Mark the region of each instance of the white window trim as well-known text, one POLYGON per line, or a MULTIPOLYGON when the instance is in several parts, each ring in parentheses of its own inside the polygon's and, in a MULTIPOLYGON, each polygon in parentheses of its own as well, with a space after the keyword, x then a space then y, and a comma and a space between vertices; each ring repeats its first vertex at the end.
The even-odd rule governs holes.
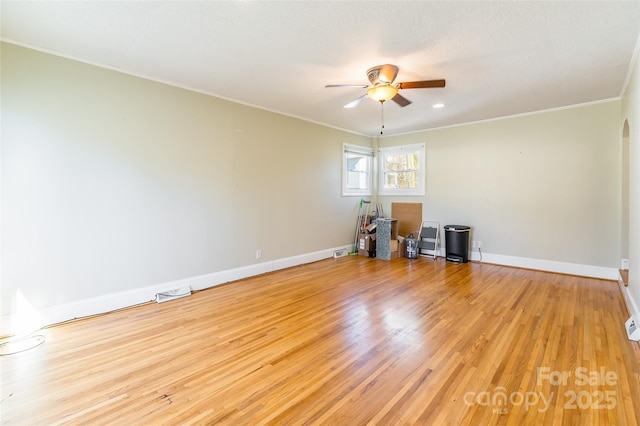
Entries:
POLYGON ((373 164, 374 152, 372 148, 368 147, 343 143, 342 156, 342 196, 372 196, 373 192, 373 173, 374 175, 373 164), (347 163, 345 160, 345 154, 348 152, 362 154, 369 157, 369 176, 368 189, 363 190, 351 189, 347 189, 347 163))
POLYGON ((426 167, 425 144, 421 143, 422 144, 405 145, 389 147, 383 147, 379 148, 378 186, 378 195, 409 196, 421 196, 425 195, 425 171, 426 167), (384 159, 388 155, 408 153, 406 152, 417 152, 419 156, 419 162, 420 168, 418 171, 418 177, 419 187, 410 189, 400 188, 384 188, 385 178, 384 159))

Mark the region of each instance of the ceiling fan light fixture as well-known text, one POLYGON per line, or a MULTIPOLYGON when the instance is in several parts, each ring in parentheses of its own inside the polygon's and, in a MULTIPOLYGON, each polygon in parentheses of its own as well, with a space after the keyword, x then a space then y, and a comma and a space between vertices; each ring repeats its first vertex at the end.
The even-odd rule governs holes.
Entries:
POLYGON ((367 90, 367 95, 373 99, 380 102, 384 102, 389 100, 396 96, 398 92, 397 88, 388 84, 383 84, 381 85, 377 85, 372 87, 367 90))

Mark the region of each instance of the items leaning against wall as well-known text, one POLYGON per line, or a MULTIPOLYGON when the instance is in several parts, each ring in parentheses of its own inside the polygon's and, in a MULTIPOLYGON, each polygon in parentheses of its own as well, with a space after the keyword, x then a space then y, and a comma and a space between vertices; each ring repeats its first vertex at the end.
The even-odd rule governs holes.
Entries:
POLYGON ((358 255, 385 260, 390 260, 400 257, 417 258, 417 241, 412 234, 406 237, 399 236, 398 231, 398 220, 394 218, 378 218, 369 216, 370 222, 365 223, 358 235, 358 255))
MULTIPOLYGON (((369 214, 367 210, 358 222, 356 245, 354 253, 363 256, 385 260, 389 260, 400 257, 414 259, 424 255, 421 245, 422 203, 392 203, 391 218, 384 217, 381 204, 376 205, 376 209, 369 214)), ((360 214, 364 213, 361 209, 360 214)))
POLYGON ((377 211, 373 211, 371 215, 366 215, 358 230, 357 244, 356 246, 358 255, 375 258, 377 256, 376 245, 378 220, 380 219, 378 216, 377 211))
POLYGON ((367 215, 361 222, 357 240, 357 251, 358 255, 386 260, 388 260, 402 256, 401 246, 398 240, 398 222, 396 219, 383 217, 379 212, 382 210, 380 208, 367 215))

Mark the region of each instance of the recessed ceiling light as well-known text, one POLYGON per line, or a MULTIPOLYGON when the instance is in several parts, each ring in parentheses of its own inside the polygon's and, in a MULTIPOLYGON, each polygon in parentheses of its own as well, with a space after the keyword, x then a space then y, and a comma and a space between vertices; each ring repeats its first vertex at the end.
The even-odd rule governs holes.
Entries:
POLYGON ((438 103, 436 104, 435 104, 431 107, 436 108, 443 108, 445 105, 442 103, 438 103))

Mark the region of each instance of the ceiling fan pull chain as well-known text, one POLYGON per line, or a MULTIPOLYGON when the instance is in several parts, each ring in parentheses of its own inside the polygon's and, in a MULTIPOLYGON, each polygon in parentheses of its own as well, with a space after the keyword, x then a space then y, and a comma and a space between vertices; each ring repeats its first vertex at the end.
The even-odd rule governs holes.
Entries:
POLYGON ((380 133, 381 135, 383 134, 384 126, 384 102, 380 102, 381 106, 381 129, 380 133))

